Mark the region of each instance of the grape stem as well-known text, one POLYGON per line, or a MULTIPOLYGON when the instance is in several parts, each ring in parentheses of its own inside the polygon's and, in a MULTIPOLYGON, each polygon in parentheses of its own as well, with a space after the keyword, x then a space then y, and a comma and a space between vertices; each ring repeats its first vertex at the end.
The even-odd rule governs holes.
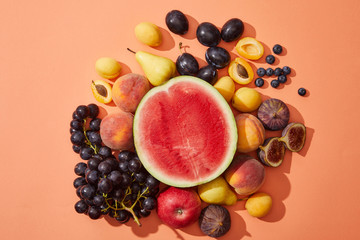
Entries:
POLYGON ((83 128, 83 132, 86 140, 85 141, 85 142, 89 147, 93 149, 95 154, 99 153, 98 152, 98 150, 97 146, 93 146, 89 139, 88 138, 86 132, 86 124, 87 118, 82 121, 84 121, 83 128))

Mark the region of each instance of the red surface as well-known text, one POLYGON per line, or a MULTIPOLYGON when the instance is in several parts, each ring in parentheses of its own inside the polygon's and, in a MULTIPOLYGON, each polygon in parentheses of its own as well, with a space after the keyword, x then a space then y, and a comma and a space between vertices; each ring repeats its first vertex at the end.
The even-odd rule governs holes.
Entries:
MULTIPOLYGON (((74 107, 95 101, 90 88, 91 80, 101 78, 96 74, 94 66, 97 59, 104 56, 116 58, 123 66, 123 74, 130 72, 143 73, 133 54, 125 49, 142 50, 168 57, 175 61, 179 53, 178 42, 188 45, 187 51, 197 57, 201 67, 205 65, 205 46, 200 45, 195 38, 195 31, 198 24, 205 21, 213 22, 219 28, 230 18, 239 16, 245 23, 244 36, 256 37, 265 47, 265 55, 269 54, 273 45, 279 43, 286 49, 277 59, 274 66, 291 66, 293 71, 287 83, 276 90, 270 87, 270 78, 266 78, 264 87, 258 89, 263 98, 276 97, 285 101, 291 112, 290 121, 299 121, 307 125, 307 139, 303 150, 298 153, 287 152, 283 163, 278 169, 266 168, 266 180, 261 190, 272 195, 274 205, 269 215, 261 219, 251 218, 244 208, 244 201, 228 208, 232 218, 232 227, 225 239, 328 239, 360 239, 359 223, 360 209, 359 172, 360 112, 357 105, 359 99, 360 33, 358 29, 360 4, 358 0, 329 1, 241 0, 218 1, 212 0, 153 1, 85 0, 71 0, 55 1, 1 0, 0 5, 0 75, 1 86, 0 103, 1 162, 0 239, 62 239, 166 239, 211 239, 202 234, 197 224, 177 231, 164 225, 153 212, 149 218, 141 219, 143 227, 139 228, 133 221, 122 225, 106 218, 94 221, 83 215, 76 214, 73 207, 77 199, 72 183, 75 176, 73 168, 80 159, 71 149, 69 125, 74 107), (140 21, 150 21, 160 26, 165 42, 157 48, 147 47, 137 41, 134 34, 134 28, 140 21), (188 34, 180 36, 168 32, 164 19, 166 13, 173 9, 181 9, 187 16, 191 25, 188 34), (298 96, 297 89, 304 86, 309 92, 305 97, 298 96)), ((118 109, 113 104, 106 105, 101 104, 101 117, 118 109)), ((219 45, 226 47, 231 53, 232 58, 238 56, 234 48, 235 43, 223 43, 219 45)), ((249 62, 253 68, 268 66, 263 58, 249 62)), ((226 74, 225 69, 219 72, 220 77, 226 74)), ((280 134, 276 132, 267 136, 280 134)))

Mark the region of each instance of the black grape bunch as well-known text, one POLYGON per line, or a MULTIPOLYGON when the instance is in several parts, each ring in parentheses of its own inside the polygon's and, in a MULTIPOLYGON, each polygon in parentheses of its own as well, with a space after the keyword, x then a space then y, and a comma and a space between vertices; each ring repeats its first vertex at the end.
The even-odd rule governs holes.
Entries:
POLYGON ((139 219, 150 215, 152 210, 157 207, 157 197, 160 182, 146 171, 136 153, 126 150, 120 151, 117 158, 109 147, 103 145, 99 134, 101 119, 97 118, 99 111, 98 105, 91 104, 87 106, 83 105, 79 105, 73 114, 73 119, 70 125, 71 140, 74 152, 79 153, 81 158, 87 162, 80 162, 75 165, 74 171, 77 176, 73 183, 79 200, 75 204, 75 212, 88 215, 92 219, 97 219, 104 215, 108 215, 121 223, 127 223, 131 217, 141 227, 139 219))

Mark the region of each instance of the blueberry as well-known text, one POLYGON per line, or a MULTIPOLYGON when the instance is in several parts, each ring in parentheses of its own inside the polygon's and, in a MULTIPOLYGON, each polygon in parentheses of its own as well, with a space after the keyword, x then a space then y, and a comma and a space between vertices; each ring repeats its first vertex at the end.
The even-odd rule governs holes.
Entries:
POLYGON ((272 80, 271 83, 271 85, 273 88, 277 88, 279 86, 280 82, 277 80, 272 80))
POLYGON ((306 93, 306 89, 304 88, 299 88, 298 90, 298 94, 302 96, 304 96, 306 93))
POLYGON ((285 75, 282 75, 278 76, 278 81, 281 83, 285 83, 287 81, 287 77, 285 75))
POLYGON ((278 67, 278 69, 277 67, 274 71, 274 75, 276 76, 280 76, 282 73, 282 69, 278 67))
POLYGON ((257 70, 257 74, 259 77, 263 77, 266 73, 266 70, 263 68, 258 68, 257 70))
POLYGON ((275 57, 273 55, 270 55, 266 56, 266 62, 269 64, 273 64, 275 61, 275 57))
POLYGON ((257 78, 255 81, 255 85, 258 87, 262 87, 264 84, 264 80, 261 78, 257 78))
POLYGON ((291 72, 291 68, 287 66, 284 66, 283 69, 283 74, 285 75, 289 75, 291 72))
POLYGON ((274 74, 274 70, 271 68, 267 68, 266 71, 266 75, 268 76, 272 76, 274 74))
POLYGON ((274 44, 273 51, 275 54, 281 54, 282 50, 283 50, 281 45, 277 44, 275 46, 274 44))

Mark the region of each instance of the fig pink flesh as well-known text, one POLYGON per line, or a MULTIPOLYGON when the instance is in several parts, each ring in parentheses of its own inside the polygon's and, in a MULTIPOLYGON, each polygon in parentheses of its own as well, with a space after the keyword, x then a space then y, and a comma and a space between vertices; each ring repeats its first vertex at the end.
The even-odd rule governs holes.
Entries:
POLYGON ((223 162, 229 143, 228 131, 223 130, 229 128, 222 112, 221 107, 213 98, 210 93, 201 90, 198 85, 193 89, 190 82, 183 82, 172 86, 166 91, 160 92, 152 96, 143 108, 139 117, 141 120, 139 127, 141 134, 142 150, 149 159, 157 159, 151 163, 158 169, 164 169, 165 174, 174 178, 178 178, 191 181, 196 180, 200 180, 213 174, 223 162), (147 115, 148 111, 152 114, 147 115))

